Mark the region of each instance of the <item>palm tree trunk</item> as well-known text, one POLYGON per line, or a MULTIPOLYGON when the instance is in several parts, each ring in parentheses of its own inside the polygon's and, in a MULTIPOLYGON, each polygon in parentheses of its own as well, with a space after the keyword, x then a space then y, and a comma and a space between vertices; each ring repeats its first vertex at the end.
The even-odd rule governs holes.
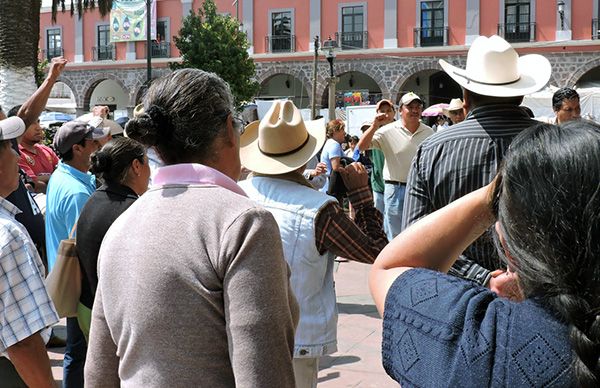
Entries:
POLYGON ((0 0, 0 105, 5 111, 16 105, 20 104, 35 92, 36 88, 34 70, 37 65, 37 59, 39 35, 40 12, 41 0, 0 0))

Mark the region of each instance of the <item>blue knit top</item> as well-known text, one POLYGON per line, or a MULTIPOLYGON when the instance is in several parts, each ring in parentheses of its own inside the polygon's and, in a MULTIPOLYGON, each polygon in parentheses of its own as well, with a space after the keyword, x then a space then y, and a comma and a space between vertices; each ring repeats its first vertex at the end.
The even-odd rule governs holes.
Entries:
POLYGON ((383 327, 383 363, 387 373, 405 388, 412 387, 566 387, 575 386, 574 372, 571 366, 572 358, 567 326, 531 298, 518 304, 499 297, 488 289, 469 281, 426 269, 413 269, 404 273, 395 280, 386 297, 383 327))

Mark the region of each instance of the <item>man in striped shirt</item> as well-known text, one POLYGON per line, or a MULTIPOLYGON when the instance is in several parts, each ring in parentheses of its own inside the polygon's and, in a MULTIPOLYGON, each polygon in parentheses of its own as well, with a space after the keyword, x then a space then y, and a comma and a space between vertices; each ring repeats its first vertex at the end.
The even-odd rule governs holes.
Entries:
MULTIPOLYGON (((546 58, 539 55, 530 55, 519 57, 512 47, 501 37, 488 37, 478 37, 469 50, 466 70, 459 69, 440 59, 440 64, 446 72, 462 86, 465 110, 469 113, 464 121, 432 136, 421 144, 414 159, 408 178, 403 219, 403 229, 422 217, 439 209, 468 193, 486 185, 493 179, 511 141, 522 130, 539 122, 532 119, 519 107, 524 95, 542 89, 550 77, 550 65, 546 58), (523 67, 524 61, 532 66, 523 67)), ((511 275, 503 271, 493 271, 503 266, 493 244, 490 230, 471 245, 456 262, 448 273, 478 282, 505 296, 511 296, 508 287, 511 275)))

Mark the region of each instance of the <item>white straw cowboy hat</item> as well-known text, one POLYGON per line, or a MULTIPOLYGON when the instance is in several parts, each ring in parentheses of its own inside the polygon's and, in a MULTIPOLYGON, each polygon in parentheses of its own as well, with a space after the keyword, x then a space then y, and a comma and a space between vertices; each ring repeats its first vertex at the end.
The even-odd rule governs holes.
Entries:
POLYGON ((546 85, 551 75, 551 64, 544 56, 536 54, 525 55, 520 57, 511 45, 501 37, 496 35, 489 37, 480 36, 472 43, 467 56, 466 69, 461 69, 450 64, 441 58, 439 62, 444 71, 461 86, 468 90, 481 95, 500 97, 510 97, 521 96, 538 91, 546 85))
POLYGON ((304 121, 299 111, 291 101, 275 101, 261 121, 255 121, 247 125, 243 134, 240 139, 240 154, 242 165, 253 172, 271 175, 282 174, 298 169, 307 163, 322 147, 326 139, 326 133, 324 119, 309 121, 304 121))
POLYGON ((447 108, 443 108, 442 110, 444 114, 444 115, 448 116, 449 112, 463 109, 463 102, 460 98, 456 98, 451 100, 449 105, 447 108))

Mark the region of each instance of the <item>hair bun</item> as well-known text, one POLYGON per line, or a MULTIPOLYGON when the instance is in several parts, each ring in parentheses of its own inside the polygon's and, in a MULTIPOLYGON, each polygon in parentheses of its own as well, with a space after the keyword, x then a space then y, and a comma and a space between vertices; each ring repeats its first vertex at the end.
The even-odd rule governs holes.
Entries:
POLYGON ((153 146, 157 144, 158 130, 158 126, 147 113, 141 115, 128 121, 125 127, 125 132, 128 137, 138 141, 147 146, 153 146))
POLYGON ((91 169, 92 173, 97 174, 102 174, 110 171, 112 164, 111 157, 105 152, 102 149, 97 151, 91 155, 91 169))
POLYGON ((158 128, 157 134, 160 139, 164 140, 168 140, 171 138, 174 128, 170 118, 170 116, 166 110, 160 106, 156 105, 151 105, 146 113, 151 119, 158 128))

